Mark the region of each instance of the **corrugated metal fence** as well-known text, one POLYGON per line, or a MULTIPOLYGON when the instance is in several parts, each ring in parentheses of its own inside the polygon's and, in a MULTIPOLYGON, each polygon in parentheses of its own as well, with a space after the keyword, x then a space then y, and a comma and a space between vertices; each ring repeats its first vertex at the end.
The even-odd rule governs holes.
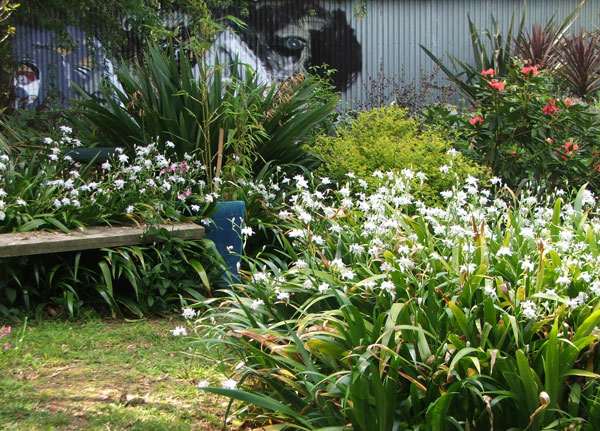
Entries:
MULTIPOLYGON (((427 77, 435 71, 434 64, 418 46, 422 44, 439 57, 450 55, 468 62, 473 61, 467 14, 480 31, 491 27, 491 15, 496 17, 502 32, 506 35, 513 12, 517 26, 525 3, 518 0, 369 0, 365 17, 356 16, 353 0, 285 1, 259 1, 251 3, 249 16, 245 17, 248 27, 244 32, 228 31, 218 36, 210 56, 218 53, 220 61, 237 59, 257 67, 259 76, 266 81, 280 80, 310 66, 326 63, 338 71, 334 77, 335 84, 343 93, 343 99, 355 106, 365 106, 378 96, 383 102, 395 84, 413 84, 418 88, 430 81, 427 77)), ((19 63, 17 90, 21 106, 32 107, 43 102, 49 94, 63 101, 74 96, 73 82, 93 93, 101 80, 113 77, 116 60, 100 50, 101 40, 85 45, 86 35, 76 27, 67 29, 78 44, 76 49, 68 51, 58 47, 53 32, 20 25, 13 41, 14 58, 19 63)), ((529 30, 534 23, 544 25, 553 15, 559 23, 580 3, 576 0, 528 0, 524 27, 529 30)), ((600 0, 587 0, 570 31, 595 30, 599 26, 600 0)), ((172 25, 181 25, 186 20, 179 18, 172 25)))

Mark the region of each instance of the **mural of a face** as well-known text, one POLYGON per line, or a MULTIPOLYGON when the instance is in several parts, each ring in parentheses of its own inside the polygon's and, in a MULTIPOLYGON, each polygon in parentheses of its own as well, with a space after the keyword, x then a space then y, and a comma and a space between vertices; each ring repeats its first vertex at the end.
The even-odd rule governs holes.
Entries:
POLYGON ((14 82, 16 99, 15 103, 17 107, 30 108, 43 104, 50 95, 62 103, 76 96, 73 83, 81 87, 90 94, 97 92, 101 80, 106 77, 110 78, 114 76, 112 64, 107 58, 98 39, 92 38, 91 47, 85 32, 68 26, 67 31, 74 41, 76 47, 71 50, 59 47, 56 35, 53 31, 23 26, 18 26, 13 39, 13 58, 16 64, 16 74, 14 82))
MULTIPOLYGON (((208 57, 218 55, 219 61, 231 64, 234 60, 254 66, 260 80, 273 82, 284 80, 297 73, 306 71, 309 67, 326 65, 330 69, 334 69, 333 82, 339 91, 344 91, 353 83, 362 68, 361 47, 352 28, 348 23, 344 12, 340 10, 328 11, 311 2, 286 1, 275 4, 250 5, 249 16, 240 18, 247 24, 247 28, 241 31, 226 31, 219 35, 208 57)), ((212 58, 207 59, 212 62, 212 58)))

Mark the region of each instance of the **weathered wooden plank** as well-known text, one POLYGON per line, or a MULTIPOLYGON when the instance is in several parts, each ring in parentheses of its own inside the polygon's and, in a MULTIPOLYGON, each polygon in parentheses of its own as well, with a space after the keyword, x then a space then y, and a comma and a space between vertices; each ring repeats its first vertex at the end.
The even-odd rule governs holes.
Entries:
MULTIPOLYGON (((75 251, 142 244, 143 235, 147 230, 149 226, 120 226, 114 227, 103 226, 89 228, 85 231, 75 231, 67 234, 62 232, 50 232, 38 231, 0 234, 0 258, 41 254, 75 251)), ((162 224, 154 227, 163 228, 178 237, 190 240, 200 239, 204 237, 205 231, 203 227, 193 223, 177 223, 173 224, 162 224)))

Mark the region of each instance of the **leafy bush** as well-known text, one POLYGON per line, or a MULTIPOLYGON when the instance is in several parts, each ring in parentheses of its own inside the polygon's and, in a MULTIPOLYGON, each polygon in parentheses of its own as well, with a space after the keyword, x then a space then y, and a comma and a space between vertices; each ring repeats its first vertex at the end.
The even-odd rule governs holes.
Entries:
POLYGON ((370 183, 376 182, 371 175, 377 170, 394 170, 413 169, 417 174, 414 183, 418 190, 417 197, 428 203, 438 202, 440 192, 452 186, 452 177, 445 175, 440 171, 450 167, 463 180, 469 175, 486 178, 486 170, 468 159, 456 154, 449 142, 436 133, 428 130, 421 130, 416 119, 407 118, 407 110, 392 106, 361 113, 349 125, 340 127, 334 136, 323 136, 318 139, 314 147, 314 152, 325 161, 319 169, 320 173, 340 182, 346 181, 346 173, 350 172, 370 183))
POLYGON ((204 390, 238 399, 255 407, 243 406, 239 413, 253 429, 267 423, 274 429, 390 431, 397 429, 426 430, 593 430, 600 419, 600 392, 599 375, 600 271, 597 246, 600 221, 589 213, 596 201, 591 193, 582 188, 574 199, 554 197, 542 203, 530 195, 518 201, 506 188, 498 198, 478 188, 476 180, 470 177, 466 186, 445 192, 445 208, 418 207, 418 214, 410 217, 405 211, 411 183, 410 175, 384 174, 375 194, 366 194, 360 183, 352 181, 340 191, 329 190, 326 181, 296 176, 297 191, 283 205, 272 210, 280 218, 272 228, 279 230, 285 260, 255 258, 243 283, 226 291, 228 297, 220 307, 199 321, 204 335, 229 346, 242 362, 231 364, 229 379, 222 388, 210 387, 204 390))
POLYGON ((473 85, 477 102, 474 110, 451 111, 444 107, 432 109, 428 116, 434 122, 454 131, 463 144, 480 156, 485 164, 491 167, 495 175, 500 176, 514 189, 525 179, 550 190, 568 184, 574 188, 588 182, 595 191, 600 185, 598 152, 599 148, 597 115, 589 110, 586 104, 573 102, 568 98, 562 98, 552 92, 552 77, 549 71, 540 71, 534 66, 521 66, 516 65, 502 78, 496 77, 493 69, 480 72, 478 83, 473 85))
MULTIPOLYGON (((122 68, 118 74, 119 85, 113 84, 103 90, 103 105, 89 96, 80 103, 82 120, 72 116, 75 127, 81 132, 86 142, 108 143, 128 149, 131 155, 134 146, 156 142, 162 151, 167 140, 174 143, 173 150, 180 159, 187 153, 197 153, 211 169, 207 169, 207 180, 210 184, 218 164, 219 147, 223 148, 222 154, 223 178, 249 178, 271 160, 281 163, 298 163, 312 167, 319 162, 307 152, 303 144, 312 142, 318 125, 334 111, 337 99, 331 92, 324 98, 319 78, 298 76, 279 86, 268 87, 260 83, 250 69, 246 69, 245 79, 234 76, 231 80, 224 80, 219 67, 209 67, 204 64, 200 52, 199 62, 194 67, 187 55, 177 56, 172 46, 167 54, 161 48, 154 46, 149 48, 142 63, 132 69, 122 68)), ((234 71, 239 72, 242 65, 233 65, 234 71)), ((185 52, 182 46, 178 52, 185 52)))

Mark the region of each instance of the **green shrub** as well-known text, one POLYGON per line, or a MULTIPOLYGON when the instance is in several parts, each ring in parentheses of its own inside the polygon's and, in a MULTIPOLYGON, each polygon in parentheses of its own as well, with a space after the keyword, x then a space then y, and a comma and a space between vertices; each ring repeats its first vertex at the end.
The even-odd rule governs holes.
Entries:
POLYGON ((554 77, 552 71, 540 71, 534 66, 520 66, 516 63, 505 76, 499 77, 493 68, 480 72, 478 83, 471 86, 477 97, 475 109, 449 110, 445 107, 432 108, 427 115, 433 122, 455 131, 458 138, 465 146, 475 151, 481 158, 483 162, 491 167, 495 175, 502 177, 509 186, 516 188, 524 180, 528 180, 549 190, 567 185, 575 188, 589 182, 595 192, 600 186, 600 141, 597 115, 584 103, 563 98, 552 89, 554 77))
POLYGON ((372 184, 374 180, 371 175, 376 171, 385 171, 410 169, 416 172, 423 172, 425 179, 420 176, 415 177, 416 196, 428 203, 440 202, 439 192, 451 189, 456 179, 452 176, 445 175, 439 170, 444 166, 451 167, 462 181, 469 175, 484 179, 488 177, 487 170, 459 154, 455 154, 451 144, 439 134, 430 130, 422 130, 416 119, 408 118, 406 110, 391 106, 360 113, 348 126, 341 127, 335 136, 325 136, 318 139, 313 149, 325 162, 319 169, 320 173, 342 182, 350 172, 372 184))

